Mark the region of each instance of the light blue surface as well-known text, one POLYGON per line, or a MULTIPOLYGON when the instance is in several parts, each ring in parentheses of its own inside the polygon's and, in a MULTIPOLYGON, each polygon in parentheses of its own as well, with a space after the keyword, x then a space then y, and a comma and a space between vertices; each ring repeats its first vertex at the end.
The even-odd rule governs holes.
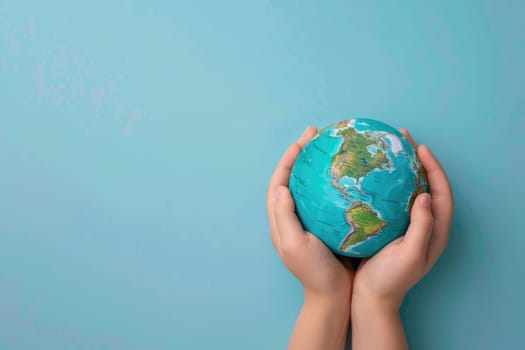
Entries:
POLYGON ((362 2, 264 1, 92 1, 88 2, 0 0, 0 348, 5 349, 273 349, 284 348, 301 302, 301 286, 284 270, 269 241, 264 202, 266 183, 282 151, 309 123, 320 127, 353 116, 368 116, 411 130, 416 139, 430 146, 448 172, 455 192, 456 208, 449 248, 431 274, 411 292, 401 311, 413 349, 516 349, 522 347, 525 285, 524 155, 525 151, 525 4, 521 1, 362 2))
POLYGON ((417 174, 422 165, 416 158, 415 149, 399 131, 388 125, 377 120, 366 118, 354 118, 326 127, 305 145, 295 161, 290 173, 289 188, 294 201, 297 215, 305 230, 314 234, 337 254, 361 258, 373 255, 390 242, 405 233, 409 222, 410 205, 417 194, 418 185, 428 193, 428 188, 425 177, 417 174), (365 155, 361 159, 354 149, 349 150, 348 144, 359 138, 353 135, 360 135, 364 154, 373 147, 372 158, 379 150, 385 159, 379 165, 358 176, 348 176, 344 170, 337 170, 348 161, 335 160, 337 156, 348 159, 343 153, 349 153, 355 157, 350 162, 366 162, 365 155), (354 221, 351 213, 356 204, 365 206, 377 220, 379 224, 374 234, 366 234, 358 241, 348 244, 359 231, 371 227, 362 227, 354 221), (350 130, 353 136, 344 136, 350 130))

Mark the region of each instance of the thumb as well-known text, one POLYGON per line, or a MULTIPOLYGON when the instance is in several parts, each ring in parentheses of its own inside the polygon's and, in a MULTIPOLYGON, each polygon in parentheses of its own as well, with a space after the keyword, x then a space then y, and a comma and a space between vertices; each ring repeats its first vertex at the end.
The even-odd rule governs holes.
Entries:
POLYGON ((296 216, 294 203, 291 195, 288 189, 284 186, 280 186, 276 189, 275 198, 275 217, 277 230, 280 242, 280 247, 282 252, 288 252, 297 248, 297 245, 299 245, 306 241, 306 236, 301 224, 296 216))
POLYGON ((434 221, 431 210, 431 198, 429 193, 423 193, 418 195, 414 203, 411 211, 410 224, 403 240, 404 244, 408 250, 407 254, 413 254, 420 257, 422 256, 426 258, 428 243, 432 233, 433 223, 434 221))

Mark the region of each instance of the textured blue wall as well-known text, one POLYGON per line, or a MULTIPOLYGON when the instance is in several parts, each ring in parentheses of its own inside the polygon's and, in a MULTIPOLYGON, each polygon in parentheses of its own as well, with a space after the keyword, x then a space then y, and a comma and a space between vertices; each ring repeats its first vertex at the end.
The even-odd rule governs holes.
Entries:
POLYGON ((521 346, 525 287, 524 155, 525 151, 525 3, 521 1, 453 1, 429 2, 357 1, 190 1, 186 2, 97 0, 88 2, 0 0, 0 349, 164 349, 277 349, 285 346, 302 299, 300 287, 281 264, 270 243, 264 209, 265 185, 281 152, 309 123, 319 127, 351 116, 368 116, 411 130, 416 140, 430 146, 448 172, 455 192, 456 208, 449 248, 431 274, 410 293, 401 311, 413 349, 514 349, 521 346))

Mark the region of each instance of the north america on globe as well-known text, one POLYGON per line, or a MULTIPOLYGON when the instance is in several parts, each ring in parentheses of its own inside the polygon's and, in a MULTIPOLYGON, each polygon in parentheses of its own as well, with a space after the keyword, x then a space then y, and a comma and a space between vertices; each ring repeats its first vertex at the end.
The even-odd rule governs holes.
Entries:
POLYGON ((357 118, 343 121, 322 130, 304 147, 294 164, 290 177, 289 186, 296 205, 296 212, 305 229, 318 237, 336 253, 349 256, 362 257, 371 256, 391 241, 403 234, 408 225, 410 208, 417 195, 428 190, 425 172, 416 155, 414 148, 399 131, 388 125, 372 119, 357 118))

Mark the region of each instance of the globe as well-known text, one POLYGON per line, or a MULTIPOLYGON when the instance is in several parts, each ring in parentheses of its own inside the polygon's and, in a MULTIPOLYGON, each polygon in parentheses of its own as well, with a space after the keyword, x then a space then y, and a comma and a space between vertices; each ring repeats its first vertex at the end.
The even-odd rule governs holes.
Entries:
POLYGON ((297 216, 305 229, 316 236, 335 253, 346 256, 357 257, 370 257, 390 242, 405 233, 408 226, 411 207, 418 194, 429 191, 425 171, 417 157, 414 147, 400 132, 385 123, 373 119, 357 118, 339 122, 322 130, 302 148, 292 168, 289 181, 289 188, 295 203, 297 216))

